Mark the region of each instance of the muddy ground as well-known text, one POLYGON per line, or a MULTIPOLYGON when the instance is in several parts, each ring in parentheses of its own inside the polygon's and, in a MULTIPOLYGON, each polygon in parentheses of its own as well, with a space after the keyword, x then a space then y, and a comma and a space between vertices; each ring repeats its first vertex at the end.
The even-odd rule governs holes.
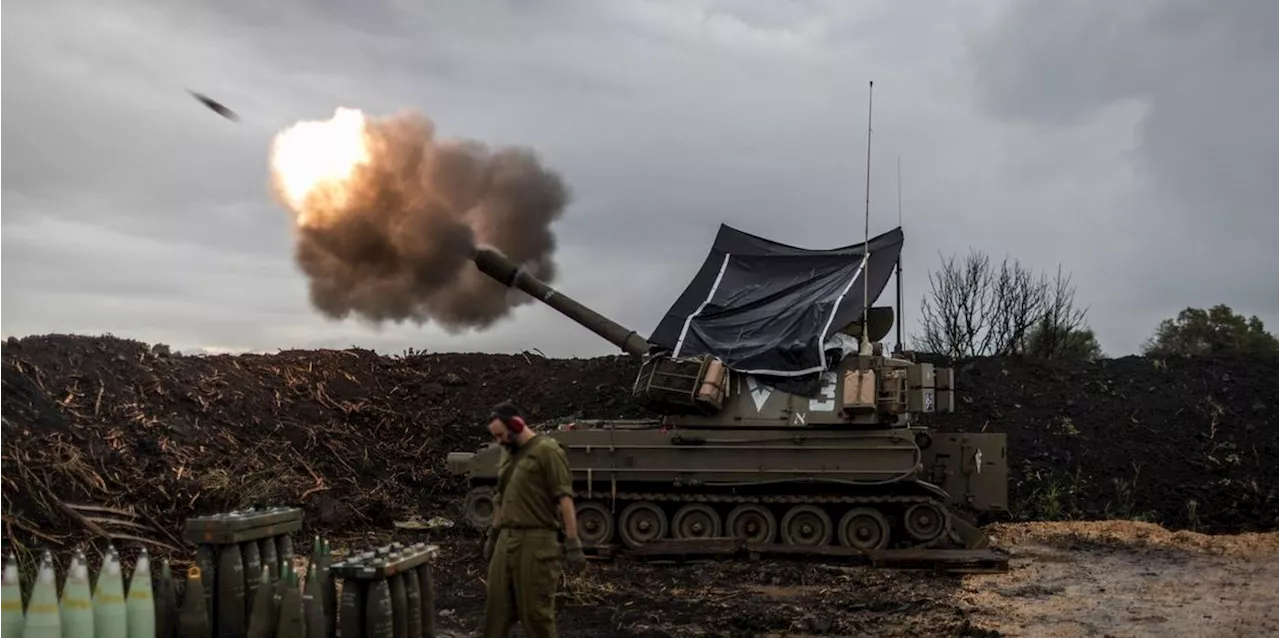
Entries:
MULTIPOLYGON (((1010 553, 1010 571, 1002 574, 945 575, 872 569, 867 567, 778 560, 750 562, 708 561, 654 564, 633 561, 593 562, 585 575, 566 579, 560 596, 559 625, 561 636, 637 636, 670 637, 737 636, 895 636, 1160 637, 1236 637, 1277 635, 1278 538, 1276 532, 1213 536, 1184 531, 1172 532, 1144 521, 1008 523, 988 529, 999 548, 1010 553)), ((439 610, 442 628, 452 637, 477 635, 484 602, 478 543, 468 540, 439 539, 443 553, 439 570, 439 610)))
MULTIPOLYGON (((669 565, 602 563, 568 584, 561 613, 563 636, 934 635, 1122 636, 1275 635, 1277 502, 1277 359, 1154 360, 1132 357, 1084 364, 985 359, 957 364, 957 412, 934 420, 943 430, 1006 432, 1009 436, 1011 514, 1014 521, 1067 520, 1066 526, 1024 522, 991 528, 1013 553, 1013 572, 995 576, 947 577, 782 561, 669 565), (1080 523, 1108 519, 1143 519, 1183 532, 1176 536, 1139 523, 1080 523), (1232 534, 1266 532, 1265 536, 1201 536, 1193 531, 1232 534)), ((172 355, 131 340, 52 335, 7 341, 3 347, 3 535, 6 547, 48 547, 59 552, 104 534, 130 534, 180 566, 191 553, 175 535, 189 516, 253 505, 300 504, 307 512, 306 535, 322 534, 341 546, 366 546, 409 518, 457 517, 465 483, 444 472, 447 452, 473 449, 486 438, 481 420, 497 401, 514 398, 535 421, 649 417, 629 396, 636 369, 630 359, 549 360, 532 353, 513 355, 409 353, 391 358, 363 350, 287 351, 269 355, 194 357, 172 355), (116 507, 118 512, 90 521, 72 505, 116 507)), ((461 631, 478 618, 482 603, 478 536, 456 528, 433 539, 442 544, 440 606, 448 627, 461 631)))
POLYGON ((956 601, 974 626, 1000 631, 1005 636, 1269 636, 1277 634, 1278 534, 1274 533, 1210 536, 1186 532, 1171 533, 1153 524, 1124 521, 1093 523, 1037 523, 1000 526, 992 530, 994 537, 1012 550, 1011 573, 966 577, 956 601))

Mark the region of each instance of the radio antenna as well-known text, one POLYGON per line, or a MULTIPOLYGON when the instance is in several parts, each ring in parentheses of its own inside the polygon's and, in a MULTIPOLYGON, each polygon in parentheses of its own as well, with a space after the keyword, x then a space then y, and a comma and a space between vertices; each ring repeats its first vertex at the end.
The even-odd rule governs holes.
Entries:
POLYGON ((897 197, 898 219, 899 228, 902 224, 902 192, 901 185, 902 187, 901 174, 901 154, 898 154, 897 159, 897 197))
MULTIPOLYGON (((895 277, 896 283, 896 297, 897 315, 895 341, 895 353, 900 353, 904 351, 904 347, 902 343, 902 333, 904 317, 903 310, 902 254, 901 249, 897 260, 895 277)), ((900 231, 902 227, 902 188, 901 165, 901 156, 900 153, 897 157, 897 188, 898 224, 900 231)))
POLYGON ((869 81, 868 107, 867 145, 864 226, 864 263, 862 276, 864 280, 864 311, 862 317, 861 341, 860 354, 865 355, 871 355, 871 348, 868 335, 870 330, 869 313, 869 272, 870 258, 869 235, 869 220, 870 214, 869 205, 871 165, 872 106, 873 102, 873 81, 869 81))

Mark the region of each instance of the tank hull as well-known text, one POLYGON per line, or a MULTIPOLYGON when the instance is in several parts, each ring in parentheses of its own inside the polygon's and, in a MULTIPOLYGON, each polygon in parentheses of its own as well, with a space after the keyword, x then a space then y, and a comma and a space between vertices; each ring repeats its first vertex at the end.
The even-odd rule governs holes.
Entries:
MULTIPOLYGON (((984 540, 973 535, 973 515, 1006 510, 1007 471, 1004 434, 931 435, 915 428, 861 430, 839 429, 668 429, 658 423, 617 421, 582 424, 541 433, 558 441, 566 451, 573 473, 580 532, 585 544, 600 546, 622 544, 634 548, 655 540, 733 537, 755 542, 813 546, 840 545, 868 550, 903 547, 983 547, 984 540)), ((471 489, 463 509, 467 522, 479 529, 491 524, 492 490, 496 483, 500 449, 492 445, 477 452, 450 455, 451 471, 468 476, 471 489)))

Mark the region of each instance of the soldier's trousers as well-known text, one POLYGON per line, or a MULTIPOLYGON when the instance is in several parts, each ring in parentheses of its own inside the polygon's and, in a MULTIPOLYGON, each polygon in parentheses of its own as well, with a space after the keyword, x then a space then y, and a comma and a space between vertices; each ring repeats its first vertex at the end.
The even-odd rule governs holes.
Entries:
POLYGON ((556 530, 538 529, 529 530, 503 529, 500 533, 489 565, 484 638, 505 638, 516 621, 520 622, 525 635, 531 638, 552 638, 556 637, 555 618, 555 597, 562 573, 562 550, 556 530))

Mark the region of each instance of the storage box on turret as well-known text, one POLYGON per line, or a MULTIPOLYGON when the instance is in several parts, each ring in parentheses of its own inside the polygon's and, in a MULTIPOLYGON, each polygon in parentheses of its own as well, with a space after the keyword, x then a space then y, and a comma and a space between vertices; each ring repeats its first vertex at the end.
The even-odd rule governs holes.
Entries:
POLYGON ((354 553, 344 560, 333 563, 330 568, 332 577, 342 579, 342 592, 338 612, 337 625, 342 636, 406 636, 416 638, 435 635, 434 582, 429 563, 438 553, 438 546, 419 542, 408 546, 397 542, 364 552, 354 553))
POLYGON ((712 414, 722 409, 728 390, 728 370, 719 359, 706 356, 679 358, 664 356, 654 356, 644 361, 633 386, 633 394, 655 408, 669 407, 692 408, 704 414, 712 414))
POLYGON ((923 363, 911 365, 907 371, 908 390, 907 395, 908 410, 912 412, 935 413, 936 403, 934 369, 933 364, 923 363))
POLYGON ((954 388, 954 370, 949 368, 938 368, 935 370, 936 404, 936 412, 954 412, 954 403, 955 399, 954 388))

